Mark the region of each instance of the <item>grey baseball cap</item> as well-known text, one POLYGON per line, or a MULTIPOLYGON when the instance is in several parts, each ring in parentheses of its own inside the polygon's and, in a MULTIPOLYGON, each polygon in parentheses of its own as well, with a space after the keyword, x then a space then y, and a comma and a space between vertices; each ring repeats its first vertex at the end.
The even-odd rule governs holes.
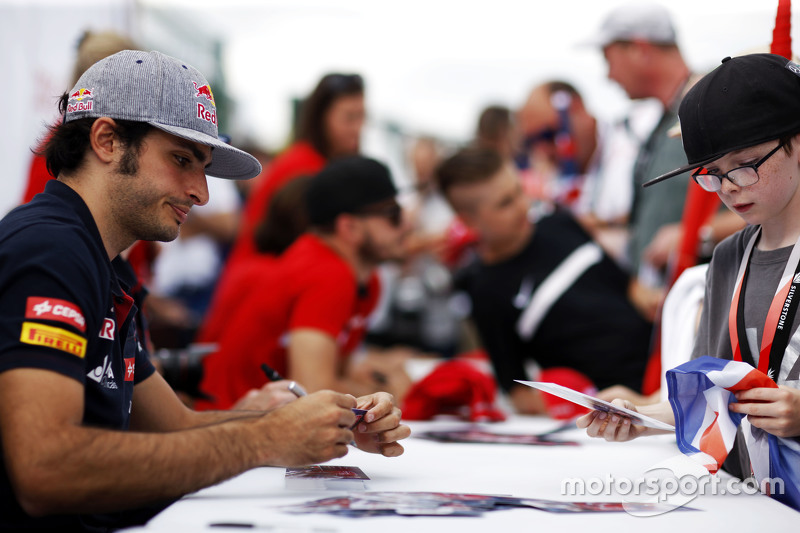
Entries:
POLYGON ((249 179, 261 173, 261 166, 256 158, 228 144, 218 138, 217 113, 213 94, 207 80, 198 70, 179 60, 156 51, 151 52, 124 50, 99 61, 87 70, 68 94, 68 101, 64 122, 90 117, 108 117, 116 119, 144 122, 176 136, 212 147, 212 162, 205 172, 211 176, 229 179, 249 179))
POLYGON ((661 5, 650 3, 641 3, 637 2, 620 6, 609 13, 596 34, 582 43, 603 48, 616 41, 630 42, 637 40, 660 44, 676 44, 676 32, 669 11, 661 5))

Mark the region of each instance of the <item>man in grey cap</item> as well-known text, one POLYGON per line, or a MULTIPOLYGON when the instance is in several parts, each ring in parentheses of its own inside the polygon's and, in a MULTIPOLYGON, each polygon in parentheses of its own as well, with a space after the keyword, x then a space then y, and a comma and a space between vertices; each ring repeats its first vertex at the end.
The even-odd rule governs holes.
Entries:
POLYGON ((640 187, 643 182, 685 162, 685 157, 680 139, 668 136, 667 131, 677 123, 677 108, 687 87, 690 73, 677 44, 675 29, 669 12, 658 4, 636 3, 621 6, 609 13, 597 33, 589 42, 602 49, 608 66, 608 77, 619 84, 631 99, 655 98, 663 105, 663 112, 655 128, 641 147, 633 170, 634 194, 630 218, 631 233, 629 255, 632 271, 632 280, 629 293, 633 302, 648 319, 653 320, 661 300, 667 259, 679 236, 679 226, 686 194, 686 182, 672 183, 666 190, 646 191, 640 187))
POLYGON ((123 51, 94 64, 60 100, 63 121, 52 128, 43 151, 54 179, 30 203, 9 213, 0 223, 0 450, 0 529, 51 529, 103 531, 146 520, 148 511, 186 494, 260 465, 298 465, 324 461, 347 454, 347 444, 354 440, 360 448, 389 456, 403 453, 396 440, 409 435, 389 394, 380 393, 361 398, 326 391, 300 398, 270 412, 194 412, 185 407, 149 362, 136 295, 137 279, 118 256, 137 239, 169 241, 176 238, 192 207, 208 202, 206 174, 227 179, 249 179, 261 171, 255 158, 218 140, 215 98, 205 77, 189 65, 157 52, 123 51), (368 409, 364 429, 353 436, 354 407, 368 409))

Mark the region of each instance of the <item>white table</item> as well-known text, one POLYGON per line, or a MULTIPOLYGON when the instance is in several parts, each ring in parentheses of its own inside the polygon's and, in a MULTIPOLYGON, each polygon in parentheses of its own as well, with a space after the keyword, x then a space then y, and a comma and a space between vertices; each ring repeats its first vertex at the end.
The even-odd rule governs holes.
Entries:
MULTIPOLYGON (((716 531, 728 529, 737 531, 784 530, 799 523, 800 516, 797 512, 763 495, 701 495, 688 504, 699 511, 676 511, 649 517, 638 517, 625 513, 556 514, 532 509, 514 509, 489 512, 480 517, 392 517, 348 518, 319 514, 290 515, 275 507, 342 494, 331 490, 293 491, 285 489, 284 468, 258 468, 221 484, 184 497, 136 531, 237 531, 242 529, 210 528, 208 524, 233 522, 271 525, 261 530, 283 531, 370 532, 407 532, 448 531, 494 533, 521 529, 543 531, 623 531, 646 528, 647 533, 708 530, 716 531)), ((566 478, 639 479, 658 462, 680 455, 673 436, 652 437, 625 443, 610 443, 597 439, 589 439, 582 430, 573 429, 559 434, 557 438, 580 441, 580 446, 549 447, 517 445, 438 443, 411 437, 405 441, 406 453, 399 458, 389 459, 355 450, 330 464, 358 466, 372 479, 365 484, 368 491, 422 491, 495 494, 545 499, 582 501, 622 501, 620 494, 572 496, 562 494, 562 484, 566 478)), ((516 417, 504 423, 482 425, 490 431, 512 433, 538 433, 556 426, 558 422, 538 417, 516 417)), ((450 421, 410 423, 414 431, 462 427, 466 424, 450 421)))

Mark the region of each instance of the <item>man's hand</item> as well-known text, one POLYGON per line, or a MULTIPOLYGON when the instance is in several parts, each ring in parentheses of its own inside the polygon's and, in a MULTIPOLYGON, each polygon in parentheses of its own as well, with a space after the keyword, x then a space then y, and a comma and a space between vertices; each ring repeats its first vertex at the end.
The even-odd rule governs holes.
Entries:
POLYGON ((729 405, 731 411, 747 415, 749 421, 752 425, 779 437, 795 437, 800 436, 800 390, 782 385, 777 388, 756 388, 736 393, 737 402, 729 405))
POLYGON ((406 363, 420 352, 404 347, 394 347, 389 349, 377 348, 368 348, 365 355, 357 360, 351 357, 351 363, 346 371, 350 382, 357 383, 362 394, 385 391, 391 394, 400 402, 413 383, 406 371, 406 363))
POLYGON ((400 423, 401 419, 401 410, 395 406, 393 396, 383 391, 358 398, 357 403, 358 408, 368 410, 362 421, 355 430, 355 440, 359 449, 372 453, 379 453, 387 457, 395 457, 401 455, 405 449, 397 441, 408 437, 411 433, 410 427, 400 423))
POLYGON ((236 410, 270 411, 294 401, 297 397, 287 389, 291 381, 287 380, 280 380, 282 381, 270 382, 259 389, 252 389, 240 399, 231 409, 236 410))
POLYGON ((512 405, 517 412, 523 414, 547 414, 547 407, 544 400, 543 393, 537 390, 527 386, 515 384, 510 390, 509 395, 512 405))
POLYGON ((644 284, 635 278, 632 278, 628 286, 628 299, 637 310, 641 316, 650 322, 654 321, 658 313, 658 309, 662 303, 666 293, 665 289, 650 287, 644 284))
POLYGON ((683 231, 681 224, 675 223, 673 224, 666 224, 659 229, 643 252, 643 259, 658 269, 662 269, 666 267, 670 257, 674 254, 678 247, 683 231))
POLYGON ((263 464, 286 466, 300 466, 324 462, 347 454, 347 444, 353 440, 353 432, 348 429, 356 422, 356 416, 351 409, 357 406, 353 396, 327 391, 319 391, 291 402, 284 406, 269 412, 255 421, 257 432, 252 445, 262 447, 263 464))

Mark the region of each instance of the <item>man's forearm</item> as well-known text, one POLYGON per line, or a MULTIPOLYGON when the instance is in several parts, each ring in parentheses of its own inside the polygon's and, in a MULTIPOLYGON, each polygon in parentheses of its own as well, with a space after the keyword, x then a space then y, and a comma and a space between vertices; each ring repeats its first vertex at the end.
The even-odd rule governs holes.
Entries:
MULTIPOLYGON (((250 418, 217 424, 198 429, 161 434, 115 432, 76 426, 52 435, 51 449, 39 454, 40 460, 33 462, 34 468, 18 478, 26 480, 17 492, 24 507, 33 514, 61 512, 104 512, 133 507, 147 503, 172 499, 219 482, 243 471, 269 461, 269 457, 258 457, 255 446, 247 445, 254 441, 257 418, 250 418)), ((270 440, 266 433, 262 439, 270 440)))
POLYGON ((213 425, 242 419, 255 418, 263 415, 264 413, 259 411, 241 410, 237 410, 219 411, 215 410, 213 411, 192 411, 191 415, 187 418, 187 426, 183 429, 190 429, 201 428, 213 425))

